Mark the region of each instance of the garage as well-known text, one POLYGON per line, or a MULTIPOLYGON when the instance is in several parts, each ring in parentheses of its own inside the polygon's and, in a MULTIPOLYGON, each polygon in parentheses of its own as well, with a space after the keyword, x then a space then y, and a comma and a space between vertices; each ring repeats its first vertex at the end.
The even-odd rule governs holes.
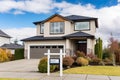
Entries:
POLYGON ((30 46, 30 59, 38 59, 43 57, 45 52, 46 54, 47 52, 47 50, 50 49, 50 52, 53 53, 59 53, 60 51, 60 49, 64 49, 64 46, 62 45, 42 45, 38 46, 39 45, 35 46, 30 46))

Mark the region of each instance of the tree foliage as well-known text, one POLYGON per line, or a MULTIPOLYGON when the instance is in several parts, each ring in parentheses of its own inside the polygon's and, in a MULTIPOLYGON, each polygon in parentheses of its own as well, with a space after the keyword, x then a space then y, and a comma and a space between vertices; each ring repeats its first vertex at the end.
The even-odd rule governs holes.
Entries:
POLYGON ((102 59, 103 54, 102 45, 102 41, 99 37, 96 41, 95 48, 95 54, 96 54, 98 58, 102 59))

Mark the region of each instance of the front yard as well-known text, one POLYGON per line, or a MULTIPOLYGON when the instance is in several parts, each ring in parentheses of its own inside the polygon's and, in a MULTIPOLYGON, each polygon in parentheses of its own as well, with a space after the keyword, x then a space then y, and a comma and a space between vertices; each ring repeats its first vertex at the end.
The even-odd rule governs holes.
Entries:
POLYGON ((120 76, 120 66, 84 66, 82 67, 71 68, 63 71, 65 72, 63 73, 72 74, 91 74, 102 75, 115 76, 120 76))

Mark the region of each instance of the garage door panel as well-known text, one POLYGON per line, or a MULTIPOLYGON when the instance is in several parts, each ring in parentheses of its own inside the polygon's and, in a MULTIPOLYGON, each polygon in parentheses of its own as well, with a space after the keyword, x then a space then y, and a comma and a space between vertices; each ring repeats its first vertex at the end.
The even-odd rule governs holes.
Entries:
MULTIPOLYGON (((33 59, 38 59, 43 57, 45 52, 46 54, 48 50, 49 49, 50 49, 50 53, 59 53, 61 48, 62 50, 63 48, 63 46, 58 46, 54 45, 54 46, 47 45, 45 46, 30 46, 30 58, 33 59)), ((55 56, 53 57, 57 57, 59 56, 55 56)))

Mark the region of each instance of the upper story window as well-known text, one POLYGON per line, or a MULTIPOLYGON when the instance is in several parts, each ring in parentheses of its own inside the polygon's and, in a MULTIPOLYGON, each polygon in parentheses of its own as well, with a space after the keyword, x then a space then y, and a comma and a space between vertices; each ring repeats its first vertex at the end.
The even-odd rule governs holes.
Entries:
POLYGON ((40 33, 43 34, 44 32, 44 24, 42 24, 44 23, 40 24, 40 33))
POLYGON ((75 25, 75 30, 89 30, 90 28, 90 23, 88 22, 76 22, 75 25))
POLYGON ((60 33, 64 33, 64 22, 51 22, 50 25, 50 33, 54 33, 52 34, 56 33, 59 34, 60 33))

